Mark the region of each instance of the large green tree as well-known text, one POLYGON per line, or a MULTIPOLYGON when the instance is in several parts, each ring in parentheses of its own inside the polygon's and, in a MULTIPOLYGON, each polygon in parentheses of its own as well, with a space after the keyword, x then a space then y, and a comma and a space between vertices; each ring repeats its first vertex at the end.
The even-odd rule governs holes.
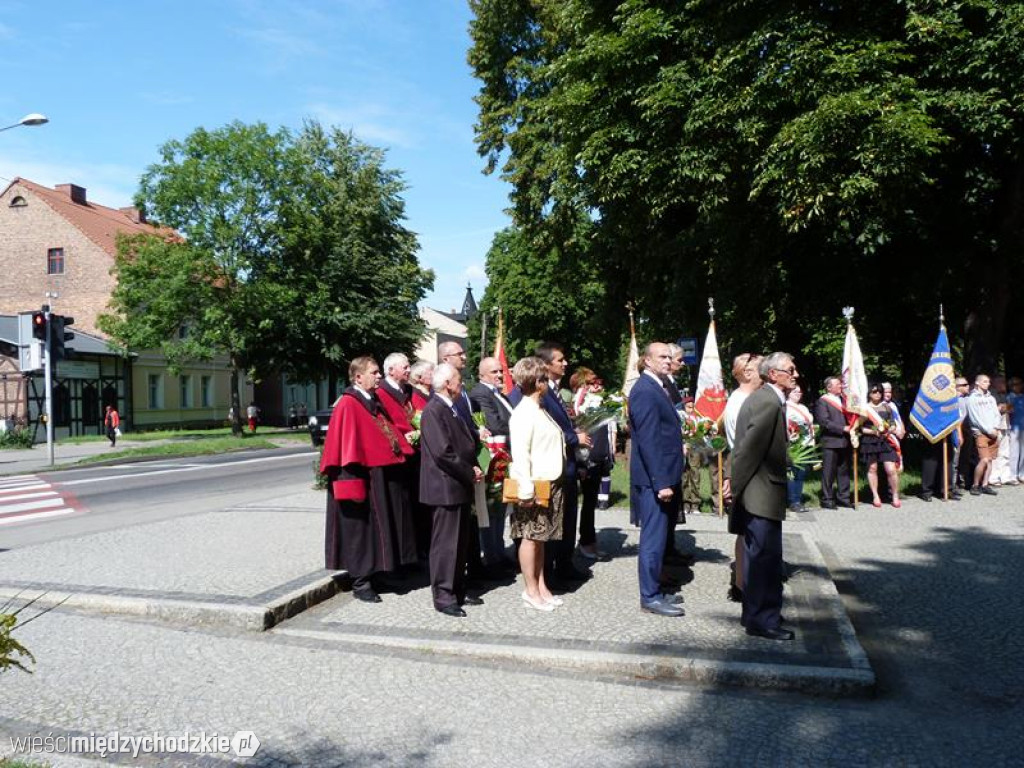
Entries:
POLYGON ((225 353, 230 360, 235 429, 240 432, 239 377, 245 372, 255 380, 280 371, 305 380, 331 376, 356 355, 411 347, 422 330, 415 306, 432 283, 432 275, 417 264, 415 236, 401 225, 405 215, 400 174, 384 167, 384 154, 344 133, 309 122, 298 134, 235 122, 214 131, 199 128, 182 141, 170 141, 161 148, 161 160, 144 173, 135 203, 168 230, 164 236, 140 236, 121 240, 115 268, 118 282, 110 302, 114 312, 100 319, 100 327, 128 348, 162 348, 172 366, 225 353))
POLYGON ((720 0, 473 0, 471 65, 480 79, 478 145, 489 166, 511 182, 515 221, 529 233, 564 229, 563 219, 584 210, 593 220, 595 249, 608 255, 604 271, 613 306, 633 298, 652 335, 667 336, 702 325, 708 295, 715 295, 725 348, 784 346, 807 353, 820 373, 839 365, 833 351, 840 307, 853 304, 865 346, 914 378, 935 335, 939 302, 945 303, 955 339, 967 346, 967 369, 991 368, 1003 348, 1024 364, 1021 333, 1005 325, 1024 308, 1019 291, 1024 241, 1024 81, 1024 3, 989 0, 892 0, 877 3, 720 0))

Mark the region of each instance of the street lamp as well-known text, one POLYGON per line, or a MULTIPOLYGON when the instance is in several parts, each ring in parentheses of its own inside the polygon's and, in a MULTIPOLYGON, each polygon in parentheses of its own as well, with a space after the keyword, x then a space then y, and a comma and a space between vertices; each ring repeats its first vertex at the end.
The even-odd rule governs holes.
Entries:
POLYGON ((21 126, 35 126, 42 125, 49 122, 48 118, 44 115, 37 113, 31 113, 21 118, 18 122, 0 129, 2 131, 21 126))

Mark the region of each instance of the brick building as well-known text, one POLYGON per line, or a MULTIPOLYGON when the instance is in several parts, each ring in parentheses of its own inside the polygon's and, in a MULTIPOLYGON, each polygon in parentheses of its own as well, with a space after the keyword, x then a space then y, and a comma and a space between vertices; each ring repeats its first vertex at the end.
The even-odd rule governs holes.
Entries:
MULTIPOLYGON (((55 424, 57 435, 100 433, 102 407, 115 397, 126 426, 193 425, 224 422, 229 408, 229 373, 225 358, 196 364, 171 377, 159 352, 138 351, 126 358, 106 343, 96 324, 98 316, 106 311, 116 278, 110 273, 115 261, 117 235, 143 233, 169 235, 173 232, 150 225, 135 207, 114 209, 88 201, 86 188, 66 183, 53 189, 16 177, 0 194, 0 304, 0 315, 12 316, 37 309, 46 301, 46 293, 58 295, 49 301, 53 312, 75 318, 74 331, 81 337, 68 346, 82 353, 78 359, 58 366, 56 379, 55 424)), ((26 409, 30 420, 36 416, 31 397, 26 409)), ((9 359, 4 366, 8 381, 11 377, 9 359)))

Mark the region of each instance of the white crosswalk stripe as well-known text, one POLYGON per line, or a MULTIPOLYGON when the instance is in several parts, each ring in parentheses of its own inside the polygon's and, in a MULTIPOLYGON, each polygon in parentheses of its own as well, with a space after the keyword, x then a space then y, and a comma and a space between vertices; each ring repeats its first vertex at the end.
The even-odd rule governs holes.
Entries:
POLYGON ((0 526, 34 521, 68 515, 77 511, 77 501, 72 494, 61 491, 51 484, 36 476, 20 476, 13 478, 0 479, 0 526))

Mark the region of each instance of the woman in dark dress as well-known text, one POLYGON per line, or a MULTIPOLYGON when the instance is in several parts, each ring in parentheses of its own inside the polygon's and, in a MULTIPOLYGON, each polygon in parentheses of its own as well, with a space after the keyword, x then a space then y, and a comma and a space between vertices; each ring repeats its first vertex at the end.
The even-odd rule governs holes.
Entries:
POLYGON ((900 457, 897 439, 893 433, 897 423, 890 404, 882 402, 883 392, 881 386, 875 385, 869 391, 869 406, 878 417, 877 423, 870 419, 862 429, 860 452, 868 466, 868 482, 873 498, 872 505, 879 509, 882 505, 878 489, 878 465, 883 465, 893 496, 892 505, 895 509, 901 507, 899 496, 899 467, 900 457))

